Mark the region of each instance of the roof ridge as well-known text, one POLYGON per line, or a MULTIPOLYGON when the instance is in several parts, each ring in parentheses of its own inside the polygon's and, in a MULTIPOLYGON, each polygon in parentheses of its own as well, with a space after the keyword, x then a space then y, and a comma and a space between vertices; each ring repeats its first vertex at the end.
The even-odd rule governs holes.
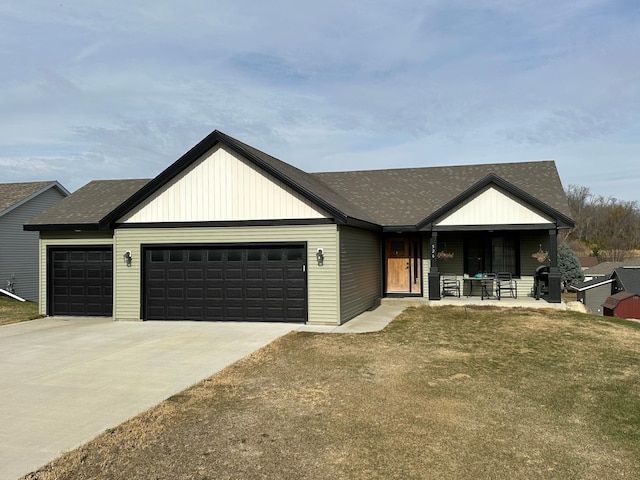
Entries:
POLYGON ((555 160, 536 160, 534 161, 519 161, 505 162, 475 163, 471 164, 441 165, 414 167, 381 168, 377 169, 349 170, 339 171, 341 170, 332 171, 310 172, 311 175, 336 174, 361 173, 376 172, 374 173, 385 172, 398 172, 419 170, 442 169, 452 169, 475 168, 481 169, 492 166, 526 165, 532 164, 555 163, 555 160))

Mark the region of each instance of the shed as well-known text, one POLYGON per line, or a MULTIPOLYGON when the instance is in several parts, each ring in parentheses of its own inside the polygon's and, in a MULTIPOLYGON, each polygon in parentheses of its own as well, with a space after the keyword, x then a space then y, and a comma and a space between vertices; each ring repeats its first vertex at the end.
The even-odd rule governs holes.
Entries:
POLYGON ((627 318, 640 319, 640 295, 633 293, 623 291, 610 296, 603 304, 603 315, 620 318, 627 318))

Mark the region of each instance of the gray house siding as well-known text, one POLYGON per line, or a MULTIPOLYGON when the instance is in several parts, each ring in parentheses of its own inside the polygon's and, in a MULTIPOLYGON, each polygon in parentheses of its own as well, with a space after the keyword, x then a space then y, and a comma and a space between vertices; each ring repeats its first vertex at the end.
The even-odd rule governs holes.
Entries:
POLYGON ((612 293, 612 283, 605 283, 605 284, 593 287, 586 290, 577 292, 577 300, 581 302, 594 314, 603 315, 603 310, 602 305, 612 293))
POLYGON ((38 254, 39 236, 37 231, 23 231, 23 225, 37 215, 59 201, 64 197, 60 191, 55 188, 50 188, 0 217, 0 288, 6 288, 8 280, 15 278, 14 288, 16 294, 28 300, 38 302, 39 261, 38 254))
POLYGON ((376 233, 349 227, 339 227, 340 258, 340 323, 344 323, 359 314, 378 305, 382 294, 381 273, 381 253, 380 238, 376 233))

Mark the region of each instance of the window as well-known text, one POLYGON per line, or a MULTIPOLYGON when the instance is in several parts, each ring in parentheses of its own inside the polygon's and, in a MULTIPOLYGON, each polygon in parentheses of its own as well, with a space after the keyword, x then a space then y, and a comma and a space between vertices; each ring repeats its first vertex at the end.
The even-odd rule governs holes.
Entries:
POLYGON ((464 241, 464 272, 472 275, 477 273, 488 272, 496 273, 501 272, 510 272, 513 276, 520 277, 520 269, 519 238, 517 234, 513 234, 502 232, 497 233, 483 232, 474 232, 466 235, 464 241))
POLYGON ((189 250, 188 253, 188 260, 191 262, 198 262, 202 261, 203 255, 203 251, 201 250, 189 250))
POLYGON ((170 256, 169 261, 172 262, 182 262, 183 260, 183 250, 176 250, 172 249, 171 251, 170 249, 170 256))

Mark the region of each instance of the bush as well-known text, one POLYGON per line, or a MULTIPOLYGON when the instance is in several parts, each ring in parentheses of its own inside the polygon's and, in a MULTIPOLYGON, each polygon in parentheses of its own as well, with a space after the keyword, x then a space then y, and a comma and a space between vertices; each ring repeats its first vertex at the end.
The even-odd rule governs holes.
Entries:
POLYGON ((584 275, 578 259, 574 251, 566 244, 564 243, 559 245, 558 250, 558 267, 561 274, 563 285, 565 289, 576 282, 584 280, 584 275))

